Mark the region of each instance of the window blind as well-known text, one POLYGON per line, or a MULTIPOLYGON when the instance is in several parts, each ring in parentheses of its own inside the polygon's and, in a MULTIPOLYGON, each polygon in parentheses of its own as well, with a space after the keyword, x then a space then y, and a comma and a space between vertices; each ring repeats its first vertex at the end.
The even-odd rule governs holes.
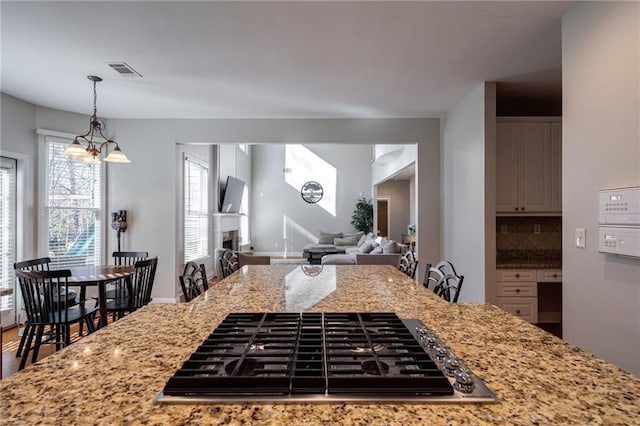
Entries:
POLYGON ((185 155, 184 160, 184 261, 186 262, 202 258, 208 255, 208 229, 209 223, 208 204, 208 183, 209 179, 208 172, 208 167, 202 162, 185 155))
POLYGON ((59 269, 83 265, 101 264, 102 254, 103 181, 102 176, 102 164, 92 164, 77 162, 70 157, 65 157, 61 154, 71 141, 52 137, 46 137, 46 159, 47 165, 45 202, 44 206, 46 214, 42 216, 47 230, 47 239, 46 246, 47 254, 52 260, 52 267, 59 269))

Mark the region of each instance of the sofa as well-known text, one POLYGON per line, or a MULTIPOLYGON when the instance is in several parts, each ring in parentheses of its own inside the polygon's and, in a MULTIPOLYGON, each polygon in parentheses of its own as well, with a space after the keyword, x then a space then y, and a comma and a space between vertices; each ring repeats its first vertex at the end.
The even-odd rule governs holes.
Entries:
POLYGON ((372 232, 366 235, 362 232, 352 233, 328 233, 320 231, 317 243, 311 243, 306 245, 303 250, 304 256, 312 263, 373 265, 386 264, 397 266, 400 257, 409 247, 386 238, 375 236, 372 232))

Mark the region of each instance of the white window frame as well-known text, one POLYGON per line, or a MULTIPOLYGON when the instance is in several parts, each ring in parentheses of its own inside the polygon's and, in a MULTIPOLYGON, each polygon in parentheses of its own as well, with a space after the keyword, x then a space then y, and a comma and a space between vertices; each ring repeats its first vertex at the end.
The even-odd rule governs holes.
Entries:
MULTIPOLYGON (((48 210, 46 203, 49 166, 47 159, 49 142, 56 142, 70 144, 75 136, 67 133, 39 129, 35 132, 39 135, 38 164, 38 169, 39 173, 38 182, 38 211, 40 212, 37 226, 38 228, 38 256, 41 257, 49 256, 48 225, 49 221, 48 210)), ((100 167, 101 191, 100 206, 97 210, 97 216, 100 221, 100 226, 93 231, 101 233, 98 237, 99 242, 98 246, 100 251, 99 262, 104 264, 106 259, 107 239, 106 227, 109 219, 107 213, 107 162, 101 162, 100 167)))
POLYGON ((183 244, 183 262, 194 261, 198 261, 210 257, 210 233, 209 231, 211 224, 209 209, 210 199, 210 168, 207 162, 191 154, 184 153, 182 164, 182 194, 183 216, 183 236, 182 240, 183 244), (198 251, 192 255, 187 241, 188 235, 187 228, 187 224, 189 216, 187 210, 190 204, 187 200, 189 195, 188 187, 188 183, 186 179, 188 163, 191 163, 206 170, 206 175, 200 177, 201 185, 205 185, 205 189, 201 193, 205 195, 206 199, 201 202, 201 210, 195 210, 193 215, 205 219, 204 229, 202 229, 200 235, 202 235, 198 240, 200 247, 198 251), (206 240, 201 239, 205 236, 206 240))

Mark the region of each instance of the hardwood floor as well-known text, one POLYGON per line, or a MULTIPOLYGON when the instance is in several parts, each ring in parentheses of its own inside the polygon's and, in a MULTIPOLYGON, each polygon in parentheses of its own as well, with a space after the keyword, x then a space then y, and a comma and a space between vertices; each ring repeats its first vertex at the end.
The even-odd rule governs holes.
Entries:
MULTIPOLYGON (((16 355, 21 336, 18 335, 19 327, 11 327, 13 328, 3 329, 2 334, 2 378, 6 378, 18 371, 21 358, 16 357, 16 355)), ((41 345, 38 356, 38 361, 55 352, 55 345, 41 345)), ((77 323, 71 326, 72 334, 72 343, 82 339, 78 332, 78 328, 77 323)), ((27 361, 26 366, 31 365, 31 354, 29 354, 29 358, 27 361)), ((85 336, 86 334, 86 326, 85 328, 85 336)))

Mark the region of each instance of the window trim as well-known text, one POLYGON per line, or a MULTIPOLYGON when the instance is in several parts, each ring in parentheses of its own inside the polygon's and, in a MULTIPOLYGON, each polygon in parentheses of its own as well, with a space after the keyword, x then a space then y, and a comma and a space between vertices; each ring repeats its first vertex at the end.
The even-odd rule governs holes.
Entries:
POLYGON ((210 209, 211 201, 211 167, 209 163, 198 156, 191 153, 183 152, 181 164, 181 203, 182 233, 182 255, 180 261, 185 265, 187 261, 186 256, 187 252, 185 243, 186 237, 186 224, 187 220, 186 209, 186 195, 187 197, 185 174, 186 176, 186 165, 187 161, 198 165, 207 170, 207 176, 205 180, 207 184, 207 189, 204 193, 208 196, 203 216, 207 218, 206 233, 207 237, 206 252, 199 257, 189 260, 199 262, 212 256, 211 249, 211 227, 212 225, 210 209))
MULTIPOLYGON (((37 240, 36 249, 37 257, 41 257, 48 256, 48 230, 45 224, 48 223, 48 211, 45 205, 45 200, 47 192, 47 181, 48 171, 47 152, 47 144, 49 141, 60 142, 70 144, 75 136, 71 134, 62 132, 39 129, 37 129, 38 139, 38 176, 37 180, 38 184, 38 190, 37 205, 38 213, 35 225, 37 230, 37 240)), ((107 226, 111 223, 108 212, 107 197, 108 184, 107 180, 108 172, 108 163, 103 161, 101 163, 100 177, 102 184, 100 201, 102 211, 99 215, 102 225, 99 229, 101 233, 101 257, 100 262, 106 265, 109 235, 107 226)))

